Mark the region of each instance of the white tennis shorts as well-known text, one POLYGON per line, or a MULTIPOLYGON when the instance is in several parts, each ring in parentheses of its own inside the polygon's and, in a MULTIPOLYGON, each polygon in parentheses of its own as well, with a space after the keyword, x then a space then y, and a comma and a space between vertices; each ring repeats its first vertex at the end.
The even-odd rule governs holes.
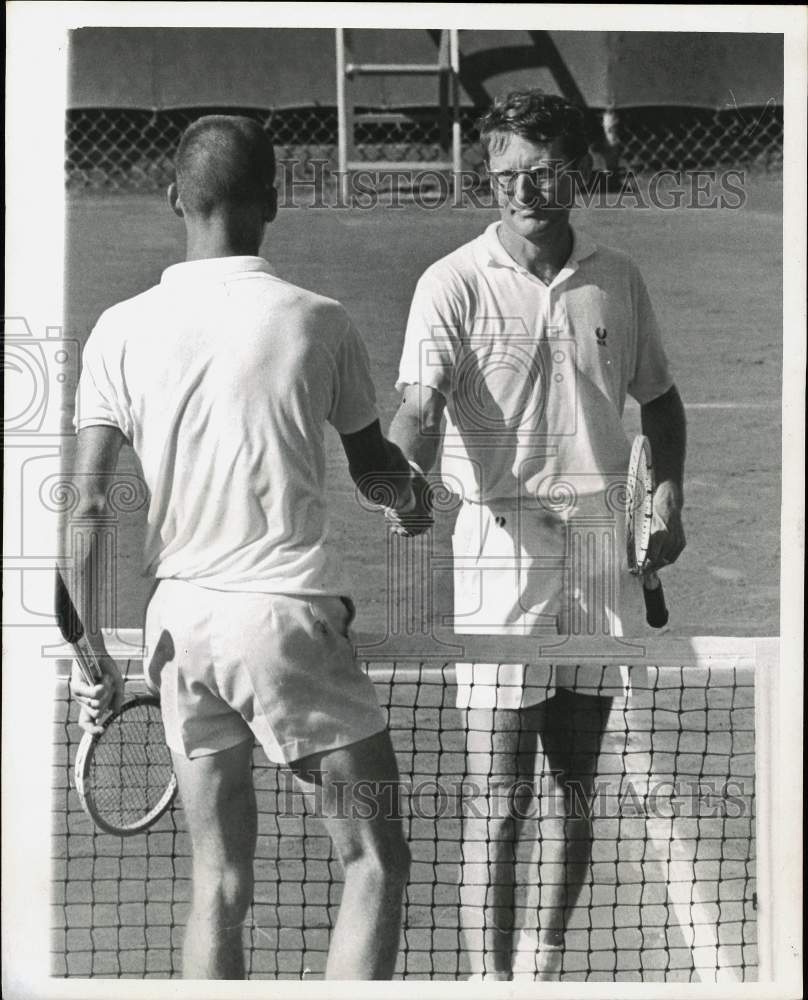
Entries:
POLYGON ((386 723, 372 683, 357 663, 349 633, 354 606, 341 597, 223 592, 202 588, 188 582, 172 579, 160 581, 147 608, 145 633, 148 682, 160 697, 167 745, 174 751, 190 758, 216 753, 255 737, 272 761, 282 763, 354 743, 384 730, 386 723))
MULTIPOLYGON (((534 501, 509 500, 485 504, 463 503, 453 534, 454 596, 454 631, 459 634, 490 634, 532 636, 571 635, 592 637, 645 634, 641 585, 626 569, 624 516, 611 507, 604 494, 579 496, 565 511, 549 513, 534 501)), ((558 686, 604 696, 626 696, 629 670, 619 666, 544 666, 516 664, 457 663, 458 708, 524 708, 549 698, 558 686)))

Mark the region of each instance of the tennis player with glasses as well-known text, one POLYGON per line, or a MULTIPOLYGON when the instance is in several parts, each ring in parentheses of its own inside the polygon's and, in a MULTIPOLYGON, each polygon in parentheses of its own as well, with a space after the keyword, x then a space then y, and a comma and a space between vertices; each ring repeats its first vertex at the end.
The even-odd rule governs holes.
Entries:
MULTIPOLYGON (((621 419, 627 393, 636 399, 656 463, 657 484, 648 568, 673 564, 686 545, 681 520, 686 421, 641 272, 625 253, 600 245, 569 220, 577 183, 591 173, 584 114, 565 100, 536 91, 520 91, 499 99, 480 122, 481 140, 500 215, 480 236, 429 267, 415 287, 397 382, 403 396, 389 433, 415 467, 428 472, 441 453, 441 477, 463 500, 453 534, 455 632, 552 636, 577 634, 615 636, 644 629, 641 585, 625 566, 624 490, 630 447, 621 419)), ((474 977, 557 979, 563 972, 565 927, 580 895, 591 857, 592 827, 587 808, 612 698, 626 693, 623 672, 582 667, 572 677, 511 664, 461 664, 457 666, 458 704, 465 714, 467 737, 461 919, 474 977), (534 926, 516 931, 514 872, 522 820, 541 814, 541 886, 534 926)), ((395 530, 408 534, 408 517, 394 517, 395 530)))
MULTIPOLYGON (((339 432, 354 481, 374 501, 385 490, 391 507, 418 511, 423 489, 399 450, 381 434, 366 349, 342 305, 281 280, 259 253, 265 229, 277 214, 272 143, 255 121, 233 116, 207 116, 192 124, 181 139, 168 201, 187 229, 187 260, 167 268, 157 286, 104 312, 88 340, 78 394, 76 471, 83 498, 75 513, 89 527, 105 518, 109 482, 124 443, 133 446, 150 492, 145 565, 158 582, 147 609, 145 636, 148 680, 161 699, 161 710, 193 851, 193 898, 184 939, 183 975, 194 980, 244 978, 243 926, 252 899, 257 820, 251 765, 256 738, 272 760, 288 765, 303 791, 313 794, 344 870, 344 890, 327 960, 327 978, 365 980, 392 977, 399 944, 402 896, 410 864, 400 820, 391 813, 386 789, 399 780, 395 756, 373 685, 357 663, 348 630, 354 611, 339 575, 340 560, 328 530, 324 497, 326 422, 339 432), (352 799, 361 785, 361 809, 352 799)), ((105 674, 104 684, 89 686, 75 673, 71 684, 83 728, 93 731, 101 714, 121 699, 122 680, 99 635, 89 635, 105 674)), ((83 622, 96 622, 104 599, 93 583, 92 552, 79 568, 75 599, 83 622)))

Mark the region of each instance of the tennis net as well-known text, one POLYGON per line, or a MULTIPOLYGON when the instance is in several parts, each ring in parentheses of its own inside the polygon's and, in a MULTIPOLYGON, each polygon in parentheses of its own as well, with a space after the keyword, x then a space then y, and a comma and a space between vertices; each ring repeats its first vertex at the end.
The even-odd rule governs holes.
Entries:
MULTIPOLYGON (((758 974, 757 886, 755 812, 755 677, 762 660, 776 661, 776 640, 665 640, 592 659, 598 646, 562 647, 534 658, 536 641, 474 637, 464 644, 464 659, 528 662, 550 684, 559 665, 590 672, 580 689, 588 691, 618 663, 629 664, 630 692, 612 704, 589 807, 592 820, 592 856, 580 901, 567 919, 561 981, 756 981, 758 974)), ((189 844, 179 801, 149 832, 122 840, 97 831, 80 807, 73 783, 72 766, 79 737, 62 662, 56 684, 52 922, 52 975, 59 977, 179 977, 181 938, 190 900, 191 874, 189 844)), ((465 744, 475 716, 456 709, 455 663, 435 650, 421 657, 395 654, 383 645, 364 648, 363 657, 387 714, 401 773, 403 814, 413 862, 406 894, 397 978, 445 980, 465 979, 470 968, 460 932, 463 870, 462 812, 470 778, 465 744)), ((330 930, 340 901, 341 871, 325 832, 286 771, 270 764, 256 748, 253 768, 260 816, 255 894, 245 938, 250 978, 315 979, 323 976, 330 930)), ((542 863, 542 847, 555 833, 542 782, 536 781, 532 808, 522 813, 514 849, 516 942, 529 952, 540 918, 543 888, 559 874, 542 863)), ((128 661, 128 694, 142 691, 142 664, 135 657, 128 661)))

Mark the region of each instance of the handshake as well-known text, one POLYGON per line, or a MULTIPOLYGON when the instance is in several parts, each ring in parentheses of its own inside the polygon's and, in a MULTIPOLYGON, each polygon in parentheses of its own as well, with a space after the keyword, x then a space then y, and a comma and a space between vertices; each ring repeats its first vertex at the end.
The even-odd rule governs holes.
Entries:
POLYGON ((393 533, 401 536, 410 537, 419 535, 431 528, 434 522, 432 511, 431 487, 426 479, 422 469, 415 463, 410 461, 409 497, 396 506, 385 506, 385 517, 393 533))

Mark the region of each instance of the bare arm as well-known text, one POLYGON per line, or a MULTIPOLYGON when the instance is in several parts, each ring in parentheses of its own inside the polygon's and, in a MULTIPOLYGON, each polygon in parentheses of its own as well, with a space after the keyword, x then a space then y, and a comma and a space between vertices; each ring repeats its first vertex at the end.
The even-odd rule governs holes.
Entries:
MULTIPOLYGON (((686 449, 686 422, 684 408, 676 386, 672 386, 666 393, 641 407, 642 432, 649 438, 653 455, 657 484, 669 483, 679 496, 683 498, 683 480, 686 449)), ((684 502, 680 499, 679 506, 684 502)))
POLYGON ((72 695, 82 708, 79 724, 90 731, 97 731, 96 720, 109 708, 119 706, 123 696, 123 681, 117 666, 107 654, 101 629, 114 623, 102 621, 101 609, 109 606, 103 589, 107 576, 101 564, 104 554, 99 545, 99 539, 108 516, 108 496, 111 478, 115 471, 120 450, 126 439, 118 428, 100 425, 83 428, 78 435, 75 468, 75 480, 79 495, 78 503, 71 515, 71 521, 80 523, 80 537, 83 542, 80 553, 71 553, 73 573, 69 573, 71 596, 84 626, 86 638, 95 652, 104 678, 102 684, 88 685, 75 670, 71 684, 72 695))
POLYGON ((398 445, 408 460, 413 462, 425 472, 429 471, 435 464, 440 449, 442 421, 446 402, 444 396, 436 390, 423 385, 410 385, 405 388, 399 408, 390 426, 389 438, 398 445))
POLYGON ((686 419, 683 405, 677 389, 674 385, 664 394, 641 407, 642 430, 650 441, 657 484, 654 500, 654 519, 649 547, 649 561, 653 569, 676 561, 686 544, 681 515, 684 502, 683 481, 686 450, 686 419))
MULTIPOLYGON (((445 407, 445 399, 439 392, 427 386, 413 384, 406 387, 398 410, 390 426, 389 435, 391 441, 398 445, 406 458, 415 470, 417 483, 416 492, 422 491, 424 498, 423 506, 427 507, 431 516, 431 505, 428 484, 421 477, 431 469, 436 461, 441 441, 443 411, 445 407)), ((394 532, 403 535, 418 534, 419 520, 407 511, 390 517, 394 532)))
POLYGON ((348 461, 351 477, 364 497, 374 504, 379 504, 398 512, 406 512, 415 521, 409 534, 419 534, 431 525, 431 515, 427 508, 428 500, 427 484, 412 469, 407 459, 398 446, 384 437, 378 420, 357 432, 340 436, 348 461))

